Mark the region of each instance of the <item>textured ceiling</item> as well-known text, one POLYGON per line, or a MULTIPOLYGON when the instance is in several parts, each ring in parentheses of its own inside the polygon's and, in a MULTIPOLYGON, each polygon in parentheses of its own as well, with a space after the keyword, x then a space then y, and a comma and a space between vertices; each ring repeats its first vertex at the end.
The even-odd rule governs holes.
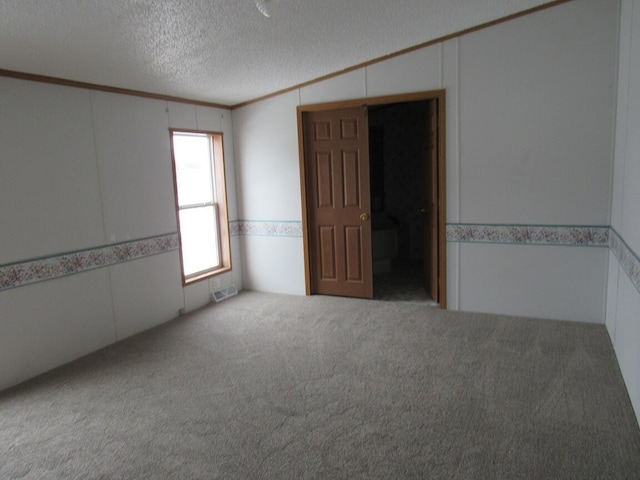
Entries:
POLYGON ((425 42, 550 2, 539 0, 280 0, 270 18, 263 17, 251 0, 0 0, 0 69, 10 70, 197 100, 232 105, 259 97, 425 42))

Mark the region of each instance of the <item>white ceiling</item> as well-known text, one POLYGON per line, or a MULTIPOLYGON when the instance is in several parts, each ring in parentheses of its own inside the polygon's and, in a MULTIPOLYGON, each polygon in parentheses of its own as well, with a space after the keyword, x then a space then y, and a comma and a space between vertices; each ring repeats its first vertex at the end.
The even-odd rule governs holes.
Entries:
POLYGON ((0 0, 0 69, 16 71, 228 105, 241 103, 425 42, 550 2, 545 0, 280 0, 271 18, 263 17, 251 0, 0 0))

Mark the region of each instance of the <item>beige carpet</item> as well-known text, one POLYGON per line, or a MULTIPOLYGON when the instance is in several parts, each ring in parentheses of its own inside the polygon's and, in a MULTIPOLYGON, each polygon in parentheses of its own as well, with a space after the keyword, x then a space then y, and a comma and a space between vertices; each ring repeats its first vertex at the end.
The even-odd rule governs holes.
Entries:
POLYGON ((357 479, 482 479, 640 479, 640 433, 604 326, 448 312, 424 305, 321 297, 292 297, 248 292, 115 345, 0 394, 0 479, 357 479))

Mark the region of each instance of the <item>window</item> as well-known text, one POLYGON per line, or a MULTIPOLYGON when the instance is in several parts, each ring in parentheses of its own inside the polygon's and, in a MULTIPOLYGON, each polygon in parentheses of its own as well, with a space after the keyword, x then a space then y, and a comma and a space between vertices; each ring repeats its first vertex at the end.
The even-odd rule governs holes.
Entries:
POLYGON ((177 130, 171 130, 171 144, 174 172, 176 206, 183 280, 185 285, 231 269, 223 149, 223 137, 221 133, 177 130))

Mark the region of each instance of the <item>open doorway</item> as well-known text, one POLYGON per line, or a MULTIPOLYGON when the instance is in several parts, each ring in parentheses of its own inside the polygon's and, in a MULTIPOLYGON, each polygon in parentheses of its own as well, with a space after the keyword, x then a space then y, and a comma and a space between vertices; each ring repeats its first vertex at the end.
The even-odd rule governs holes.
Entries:
POLYGON ((445 91, 440 90, 298 107, 298 115, 306 293, 433 302, 446 309, 445 166, 445 91))
POLYGON ((374 299, 437 303, 429 284, 432 266, 428 246, 428 224, 430 189, 429 175, 430 167, 429 104, 433 99, 370 106, 368 112, 372 239, 374 299))

